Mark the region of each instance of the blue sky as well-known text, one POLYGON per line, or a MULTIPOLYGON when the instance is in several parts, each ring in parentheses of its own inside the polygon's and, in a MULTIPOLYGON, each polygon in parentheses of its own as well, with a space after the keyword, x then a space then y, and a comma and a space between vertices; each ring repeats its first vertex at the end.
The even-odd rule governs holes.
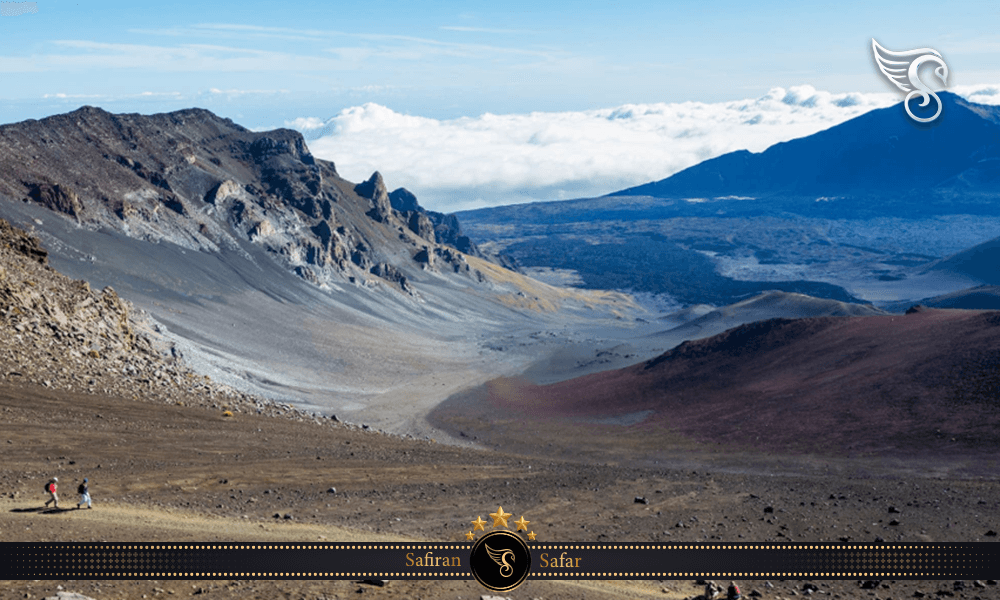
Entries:
POLYGON ((242 112, 252 126, 265 125, 273 106, 281 112, 273 117, 331 116, 342 108, 372 101, 402 112, 442 118, 493 113, 575 110, 638 103, 696 100, 708 102, 760 96, 772 88, 808 84, 831 92, 884 91, 887 87, 874 73, 868 53, 872 36, 888 48, 936 47, 947 57, 956 83, 1000 82, 1000 11, 995 2, 929 3, 838 2, 820 8, 810 3, 676 2, 581 3, 577 2, 178 2, 164 3, 37 0, 38 13, 0 19, 0 100, 23 105, 2 121, 60 111, 74 101, 119 102, 128 110, 207 103, 235 117, 242 112), (70 102, 55 102, 64 93, 70 102))
POLYGON ((907 3, 841 2, 820 6, 803 3, 753 3, 724 1, 587 3, 579 2, 189 2, 155 3, 36 0, 37 13, 0 18, 0 123, 43 117, 91 104, 116 112, 158 112, 194 106, 204 107, 252 128, 280 126, 304 117, 327 119, 372 102, 395 113, 451 122, 495 115, 598 110, 629 105, 694 102, 715 103, 761 98, 774 89, 807 85, 827 93, 889 93, 893 89, 877 74, 869 53, 872 36, 888 49, 937 48, 949 62, 952 85, 1000 84, 1000 11, 995 2, 907 3))

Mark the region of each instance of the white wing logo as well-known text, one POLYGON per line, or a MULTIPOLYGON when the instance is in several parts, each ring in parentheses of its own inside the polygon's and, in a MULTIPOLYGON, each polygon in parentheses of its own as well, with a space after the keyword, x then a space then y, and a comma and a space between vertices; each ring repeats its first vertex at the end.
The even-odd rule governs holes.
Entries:
POLYGON ((918 71, 926 63, 934 63, 939 65, 933 72, 946 86, 949 71, 940 53, 930 48, 925 48, 901 52, 888 51, 872 38, 872 48, 875 59, 881 72, 902 91, 908 92, 903 103, 907 114, 916 121, 924 123, 935 120, 941 114, 942 104, 937 94, 921 81, 918 71), (928 118, 916 117, 910 109, 909 102, 916 95, 921 95, 923 102, 918 105, 926 108, 932 96, 937 104, 937 110, 934 115, 928 118))

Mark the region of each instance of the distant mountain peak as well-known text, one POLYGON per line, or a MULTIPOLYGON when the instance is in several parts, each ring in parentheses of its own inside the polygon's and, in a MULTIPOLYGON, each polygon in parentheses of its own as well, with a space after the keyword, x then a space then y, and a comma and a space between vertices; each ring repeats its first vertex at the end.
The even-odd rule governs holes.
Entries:
POLYGON ((742 196, 758 198, 779 195, 823 197, 842 195, 874 197, 898 197, 914 191, 948 193, 959 188, 964 192, 984 190, 992 193, 1000 189, 999 169, 983 162, 1000 160, 1000 108, 973 103, 953 93, 944 91, 938 93, 943 106, 941 117, 929 124, 916 123, 907 116, 901 104, 874 110, 812 135, 776 144, 759 153, 740 150, 707 160, 664 179, 609 194, 613 196, 647 196, 667 198, 742 196))

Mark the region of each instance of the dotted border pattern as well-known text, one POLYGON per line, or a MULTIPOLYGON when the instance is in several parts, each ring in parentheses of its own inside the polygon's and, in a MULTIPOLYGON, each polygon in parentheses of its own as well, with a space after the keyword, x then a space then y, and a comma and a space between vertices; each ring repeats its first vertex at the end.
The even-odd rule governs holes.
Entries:
MULTIPOLYGON (((996 565, 997 553, 974 553, 974 544, 951 545, 947 544, 808 544, 543 544, 533 543, 528 546, 532 552, 545 550, 562 551, 580 550, 599 551, 698 551, 713 550, 819 552, 839 552, 860 553, 856 561, 875 566, 882 562, 887 569, 791 571, 622 571, 580 570, 560 568, 534 569, 527 578, 536 579, 741 577, 746 578, 855 578, 859 577, 932 578, 968 577, 963 568, 990 568, 996 565), (900 569, 896 561, 914 562, 913 569, 900 569), (942 551, 959 550, 958 556, 942 551)), ((472 543, 440 544, 359 544, 333 543, 289 544, 11 544, 22 547, 22 552, 6 555, 10 565, 37 571, 58 560, 52 558, 52 549, 72 550, 73 554, 60 557, 58 562, 101 563, 122 563, 122 570, 101 568, 47 572, 44 576, 72 578, 215 578, 238 577, 263 578, 301 578, 472 579, 471 571, 465 566, 459 572, 414 570, 274 572, 258 571, 197 572, 192 570, 136 569, 136 562, 182 562, 197 560, 200 551, 253 550, 275 551, 290 550, 377 550, 471 551, 472 543), (149 552, 195 552, 188 557, 149 556, 149 552)))

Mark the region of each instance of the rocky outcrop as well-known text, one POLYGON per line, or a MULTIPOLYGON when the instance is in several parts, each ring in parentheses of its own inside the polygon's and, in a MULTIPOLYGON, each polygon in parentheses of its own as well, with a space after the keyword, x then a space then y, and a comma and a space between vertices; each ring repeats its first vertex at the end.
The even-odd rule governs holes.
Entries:
POLYGON ((425 210, 420 206, 416 197, 413 193, 403 188, 399 188, 389 193, 389 197, 392 208, 400 212, 421 211, 425 210))
MULTIPOLYGON (((38 238, 27 234, 24 230, 11 226, 7 221, 0 219, 0 254, 12 255, 26 258, 41 265, 47 265, 48 252, 42 247, 38 238)), ((0 275, 0 280, 4 276, 0 275)))
POLYGON ((75 217, 81 212, 81 205, 77 194, 62 185, 53 185, 41 183, 28 184, 28 198, 33 201, 51 210, 75 217))
POLYGON ((402 290, 408 292, 413 291, 406 277, 397 269, 390 264, 383 262, 377 264, 370 268, 371 273, 381 278, 398 286, 402 290))
POLYGON ((388 194, 392 208, 403 215, 410 230, 421 238, 430 242, 450 246, 464 253, 491 261, 513 270, 518 270, 513 259, 506 256, 495 257, 483 253, 470 238, 462 233, 458 218, 454 215, 427 210, 420 206, 415 195, 404 188, 399 188, 388 194))
POLYGON ((409 229, 421 238, 433 243, 437 241, 433 222, 424 212, 412 211, 407 213, 407 224, 409 229))
POLYGON ((392 214, 392 207, 390 201, 389 194, 380 173, 376 171, 368 180, 355 186, 354 190, 360 197, 369 199, 372 205, 371 209, 367 214, 373 219, 379 222, 384 223, 388 221, 392 214))
POLYGON ((227 179, 210 191, 205 197, 205 201, 217 205, 231 199, 238 198, 243 190, 241 186, 233 181, 227 179))

